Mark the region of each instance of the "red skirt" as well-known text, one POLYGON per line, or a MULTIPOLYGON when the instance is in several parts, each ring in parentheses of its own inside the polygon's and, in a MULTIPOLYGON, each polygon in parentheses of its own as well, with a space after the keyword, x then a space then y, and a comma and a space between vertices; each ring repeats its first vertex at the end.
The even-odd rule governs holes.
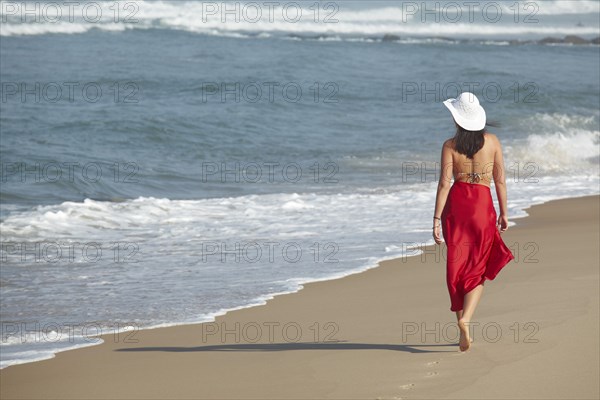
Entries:
POLYGON ((487 279, 492 281, 505 265, 515 258, 502 239, 496 225, 497 217, 490 190, 487 186, 459 181, 455 181, 449 192, 446 204, 442 213, 442 231, 447 247, 447 284, 451 301, 451 311, 458 311, 463 309, 464 296, 487 279))

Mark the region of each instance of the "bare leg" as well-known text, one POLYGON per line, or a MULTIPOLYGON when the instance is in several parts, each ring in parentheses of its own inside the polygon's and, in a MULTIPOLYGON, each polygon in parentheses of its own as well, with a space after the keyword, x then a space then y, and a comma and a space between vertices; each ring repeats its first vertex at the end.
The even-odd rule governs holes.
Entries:
POLYGON ((463 310, 458 310, 460 311, 456 311, 457 321, 461 319, 463 315, 463 310))
POLYGON ((459 316, 458 325, 461 332, 459 346, 461 351, 465 351, 469 349, 471 341, 469 334, 468 326, 474 313, 483 292, 483 285, 482 283, 465 295, 463 314, 460 318, 459 316))
POLYGON ((456 311, 457 322, 458 322, 460 334, 459 346, 461 349, 461 351, 463 351, 464 345, 465 337, 466 337, 460 325, 461 317, 462 319, 464 310, 458 310, 460 311, 456 311))
MULTIPOLYGON (((463 316, 463 311, 465 310, 458 310, 460 311, 456 311, 457 322, 461 322, 460 321, 463 316)), ((460 334, 461 340, 464 340, 462 331, 459 332, 461 332, 460 334)), ((460 346, 460 341, 459 344, 460 346)))

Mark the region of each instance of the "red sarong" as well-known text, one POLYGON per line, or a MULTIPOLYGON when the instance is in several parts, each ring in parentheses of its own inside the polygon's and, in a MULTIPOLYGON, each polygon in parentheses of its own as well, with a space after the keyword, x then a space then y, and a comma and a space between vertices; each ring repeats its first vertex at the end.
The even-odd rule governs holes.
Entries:
POLYGON ((451 311, 458 311, 463 309, 464 296, 487 279, 492 281, 507 263, 515 258, 502 239, 496 225, 497 217, 490 190, 487 186, 459 181, 455 181, 449 192, 446 204, 441 216, 443 236, 447 246, 447 284, 451 301, 451 311))

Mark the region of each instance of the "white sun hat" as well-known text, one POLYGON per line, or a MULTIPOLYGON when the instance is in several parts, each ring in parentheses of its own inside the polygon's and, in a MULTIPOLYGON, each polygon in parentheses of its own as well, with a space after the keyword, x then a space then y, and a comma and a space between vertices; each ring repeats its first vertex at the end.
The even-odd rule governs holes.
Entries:
POLYGON ((447 99, 443 104, 449 109, 457 124, 466 130, 473 131, 479 131, 484 129, 486 124, 486 112, 480 104, 478 98, 472 93, 468 92, 464 92, 459 95, 457 99, 447 99))

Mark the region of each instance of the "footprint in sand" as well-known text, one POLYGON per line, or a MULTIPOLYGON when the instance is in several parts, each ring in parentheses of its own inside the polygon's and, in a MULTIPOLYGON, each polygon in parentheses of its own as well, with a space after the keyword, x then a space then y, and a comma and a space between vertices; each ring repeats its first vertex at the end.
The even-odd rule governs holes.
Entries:
POLYGON ((426 365, 429 367, 434 367, 438 365, 439 363, 439 361, 431 361, 433 362, 428 362, 426 365))
POLYGON ((428 372, 426 375, 426 377, 434 377, 438 375, 439 375, 439 373, 435 371, 430 371, 432 372, 428 372))
POLYGON ((403 385, 402 385, 398 388, 405 390, 409 390, 414 388, 415 384, 411 383, 403 385))

